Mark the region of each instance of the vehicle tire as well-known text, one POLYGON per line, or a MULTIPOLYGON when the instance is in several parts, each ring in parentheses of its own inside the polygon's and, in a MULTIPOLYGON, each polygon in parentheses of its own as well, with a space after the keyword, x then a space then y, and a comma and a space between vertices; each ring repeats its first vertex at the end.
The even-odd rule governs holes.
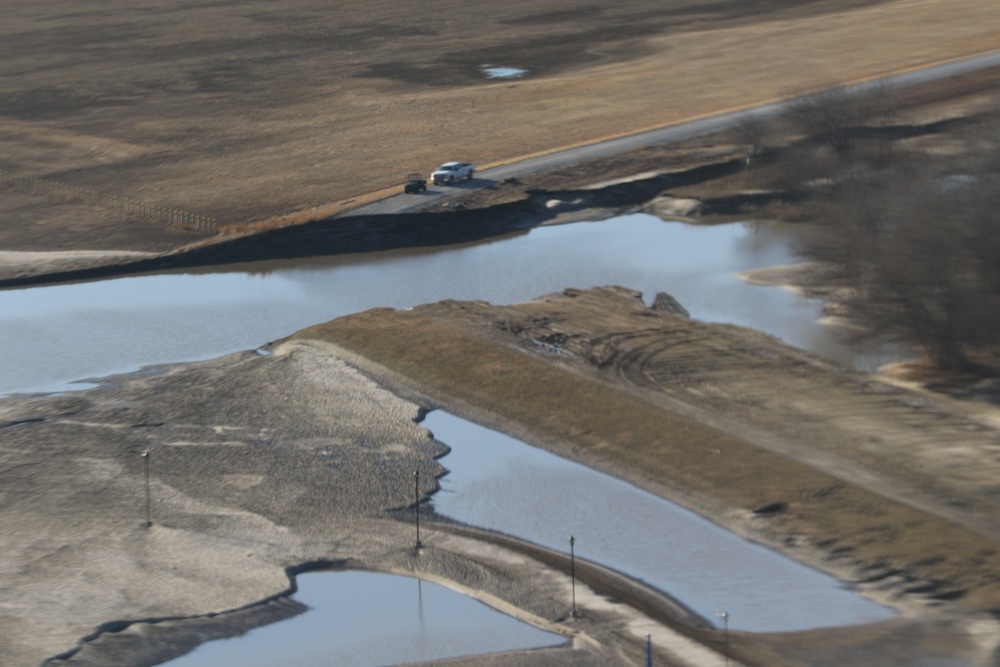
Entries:
POLYGON ((450 185, 454 183, 454 178, 453 176, 449 176, 448 183, 450 185))
POLYGON ((474 170, 470 170, 470 171, 467 176, 467 180, 472 180, 474 176, 474 170))

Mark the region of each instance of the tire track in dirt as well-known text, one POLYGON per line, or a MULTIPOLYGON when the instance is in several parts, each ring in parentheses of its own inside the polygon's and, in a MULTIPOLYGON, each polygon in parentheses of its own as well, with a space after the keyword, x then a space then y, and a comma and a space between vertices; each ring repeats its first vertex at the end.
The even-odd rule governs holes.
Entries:
MULTIPOLYGON (((530 304, 507 307, 499 316, 507 324, 505 330, 523 341, 561 339, 571 356, 564 363, 600 380, 604 378, 651 403, 761 447, 829 473, 849 483, 954 522, 995 540, 1000 534, 1000 450, 1000 433, 931 397, 913 393, 789 347, 765 334, 735 326, 711 325, 658 313, 636 298, 626 319, 618 317, 610 327, 613 314, 590 308, 559 309, 557 297, 551 295, 530 304), (630 327, 637 317, 664 317, 664 326, 630 327), (538 317, 534 310, 544 307, 550 317, 538 317)), ((621 288, 599 288, 584 295, 570 290, 575 307, 601 291, 621 288)))

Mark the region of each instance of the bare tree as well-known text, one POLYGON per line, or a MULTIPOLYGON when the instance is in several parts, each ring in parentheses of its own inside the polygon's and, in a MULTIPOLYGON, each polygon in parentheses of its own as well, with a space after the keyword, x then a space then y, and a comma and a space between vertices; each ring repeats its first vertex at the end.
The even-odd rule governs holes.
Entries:
POLYGON ((900 101, 896 89, 880 79, 867 84, 861 88, 832 88, 798 98, 790 105, 789 117, 807 135, 829 146, 840 159, 851 163, 856 158, 859 141, 873 130, 877 132, 881 140, 888 141, 890 128, 896 121, 900 101))
POLYGON ((867 108, 868 125, 874 130, 878 144, 878 156, 884 163, 892 158, 893 150, 893 131, 899 120, 899 113, 902 106, 902 100, 899 88, 882 79, 870 83, 864 98, 864 103, 867 108))
POLYGON ((996 173, 1000 171, 1000 113, 995 112, 975 119, 962 128, 960 136, 964 144, 963 158, 960 165, 955 168, 970 174, 988 172, 996 173))
POLYGON ((790 107, 790 118, 808 135, 831 147, 838 157, 850 161, 853 157, 857 131, 864 119, 861 109, 855 96, 841 89, 832 89, 819 92, 799 98, 790 107))
POLYGON ((940 175, 898 171, 889 175, 844 183, 822 209, 823 228, 799 248, 805 256, 826 262, 849 292, 843 304, 849 317, 863 325, 867 336, 894 338, 918 346, 940 367, 956 371, 966 368, 969 349, 995 342, 1000 316, 1000 249, 996 231, 1000 199, 993 179, 977 179, 957 188, 944 188, 940 175))
POLYGON ((734 126, 732 130, 734 142, 745 147, 747 165, 749 169, 757 165, 765 149, 765 143, 767 139, 767 131, 764 120, 758 115, 747 112, 743 112, 739 123, 734 126))

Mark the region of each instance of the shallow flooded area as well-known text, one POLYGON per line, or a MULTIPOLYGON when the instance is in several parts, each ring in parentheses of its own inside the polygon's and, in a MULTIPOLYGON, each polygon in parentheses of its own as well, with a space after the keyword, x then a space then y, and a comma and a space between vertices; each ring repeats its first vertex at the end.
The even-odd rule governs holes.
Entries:
POLYGON ((521 68, 508 66, 500 66, 484 64, 480 68, 485 77, 489 79, 505 79, 520 78, 526 74, 527 70, 521 68))
POLYGON ((614 478, 533 447, 507 436, 438 410, 429 413, 421 424, 453 450, 439 461, 449 470, 432 502, 436 512, 462 522, 516 536, 558 550, 569 552, 569 536, 574 536, 576 556, 599 563, 635 577, 667 593, 707 619, 718 622, 717 613, 728 611, 730 628, 755 632, 780 632, 873 622, 894 617, 894 611, 873 603, 846 589, 839 581, 725 530, 681 507, 614 478))
POLYGON ((562 636, 545 632, 498 612, 475 600, 442 586, 412 578, 378 573, 350 571, 304 573, 297 577, 299 589, 293 598, 311 607, 309 611, 291 619, 255 629, 241 637, 203 644, 189 654, 163 664, 169 667, 328 667, 367 667, 439 660, 462 656, 554 646, 566 642, 562 636))
POLYGON ((241 265, 0 292, 0 324, 7 353, 0 359, 0 393, 78 389, 74 381, 133 371, 145 365, 206 359, 259 346, 310 325, 376 307, 406 308, 443 299, 484 300, 498 305, 521 302, 564 289, 619 285, 642 291, 648 303, 662 290, 676 297, 698 320, 739 324, 771 333, 788 343, 858 368, 871 369, 889 358, 880 352, 857 352, 842 344, 832 330, 817 323, 822 304, 776 288, 747 285, 733 277, 739 271, 794 262, 785 232, 738 223, 705 227, 665 221, 641 213, 602 221, 536 228, 532 232, 471 245, 241 265))

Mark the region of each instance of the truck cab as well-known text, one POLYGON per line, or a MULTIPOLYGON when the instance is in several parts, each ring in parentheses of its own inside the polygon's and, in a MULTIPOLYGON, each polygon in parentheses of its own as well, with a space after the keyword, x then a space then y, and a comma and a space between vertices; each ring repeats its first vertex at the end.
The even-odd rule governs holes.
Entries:
POLYGON ((475 167, 474 163, 464 163, 452 161, 444 163, 433 172, 430 179, 435 185, 446 184, 451 184, 464 178, 469 179, 473 178, 475 167))

